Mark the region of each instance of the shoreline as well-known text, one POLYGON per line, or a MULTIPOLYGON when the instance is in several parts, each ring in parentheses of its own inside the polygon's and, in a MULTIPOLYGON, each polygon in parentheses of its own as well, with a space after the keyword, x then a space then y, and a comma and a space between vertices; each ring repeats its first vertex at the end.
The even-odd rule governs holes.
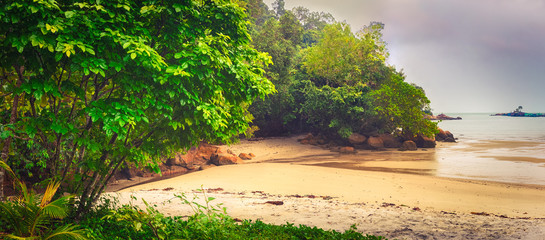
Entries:
POLYGON ((276 195, 306 195, 329 196, 348 202, 380 203, 384 202, 442 211, 462 213, 480 212, 509 217, 520 217, 545 218, 545 208, 542 203, 545 199, 545 187, 453 179, 432 176, 353 170, 280 163, 260 163, 252 164, 233 165, 218 167, 131 187, 118 192, 132 192, 144 190, 171 188, 176 191, 185 192, 200 188, 221 188, 231 192, 261 191, 276 195))
POLYGON ((223 203, 231 217, 242 219, 258 219, 268 223, 283 224, 287 222, 343 231, 356 223, 360 232, 385 236, 389 238, 416 239, 427 237, 438 239, 537 239, 545 235, 545 185, 509 183, 435 176, 433 172, 422 174, 436 166, 435 149, 411 152, 385 151, 362 151, 355 154, 339 154, 319 147, 299 144, 295 137, 270 139, 259 141, 247 141, 231 146, 221 146, 237 153, 254 153, 256 157, 244 164, 215 167, 157 181, 153 179, 144 179, 136 185, 110 194, 119 199, 121 203, 135 202, 130 196, 145 199, 148 203, 157 205, 159 211, 167 215, 188 216, 192 214, 191 209, 176 202, 174 193, 183 193, 191 195, 194 190, 203 187, 213 191, 208 195, 216 198, 215 203, 223 203), (324 163, 341 163, 350 166, 374 166, 411 170, 417 173, 357 170, 346 167, 335 167, 319 166, 324 163), (266 204, 267 201, 282 201, 282 206, 266 204))

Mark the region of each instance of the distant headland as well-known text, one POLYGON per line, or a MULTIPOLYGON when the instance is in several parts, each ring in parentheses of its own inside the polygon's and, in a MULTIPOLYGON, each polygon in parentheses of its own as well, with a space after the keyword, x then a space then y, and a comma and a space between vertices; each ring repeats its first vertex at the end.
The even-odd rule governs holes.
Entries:
POLYGON ((545 113, 527 113, 522 111, 523 107, 521 106, 517 107, 513 112, 507 113, 498 113, 490 115, 492 116, 502 116, 519 117, 545 117, 545 113))
POLYGON ((437 116, 431 115, 426 116, 427 119, 432 120, 462 120, 462 118, 460 117, 454 117, 448 116, 442 113, 443 114, 435 115, 437 116))

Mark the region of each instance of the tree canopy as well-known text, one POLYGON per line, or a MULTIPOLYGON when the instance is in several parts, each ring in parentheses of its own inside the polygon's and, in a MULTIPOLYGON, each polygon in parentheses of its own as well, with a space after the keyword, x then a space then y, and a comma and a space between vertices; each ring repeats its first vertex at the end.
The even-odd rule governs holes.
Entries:
POLYGON ((158 171, 157 162, 162 157, 197 144, 202 140, 228 142, 247 128, 250 116, 246 107, 254 100, 274 91, 274 86, 263 75, 264 69, 270 62, 270 57, 251 47, 245 11, 235 3, 228 1, 194 1, 172 2, 115 0, 111 1, 39 1, 30 2, 3 1, 0 10, 0 68, 2 91, 0 95, 0 134, 4 151, 3 159, 9 158, 9 162, 29 171, 37 179, 55 179, 69 183, 64 191, 80 193, 79 213, 84 212, 98 197, 114 172, 126 162, 158 171))

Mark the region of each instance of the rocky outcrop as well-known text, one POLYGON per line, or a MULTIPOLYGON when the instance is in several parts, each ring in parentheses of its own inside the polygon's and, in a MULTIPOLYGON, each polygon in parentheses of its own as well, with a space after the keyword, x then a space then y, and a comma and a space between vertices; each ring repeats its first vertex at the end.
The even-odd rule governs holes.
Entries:
POLYGON ((431 120, 462 120, 462 118, 460 117, 454 117, 448 116, 444 114, 440 114, 436 116, 430 115, 425 117, 428 119, 431 120))
POLYGON ((456 142, 456 140, 451 132, 447 131, 443 131, 445 130, 438 128, 439 132, 436 134, 435 139, 436 141, 449 142, 456 142))
MULTIPOLYGON (((223 165, 238 164, 244 163, 243 159, 237 156, 229 149, 224 153, 220 147, 202 142, 198 147, 193 147, 184 153, 180 152, 175 154, 172 158, 167 158, 158 166, 163 176, 168 175, 181 174, 193 171, 207 169, 211 167, 223 165)), ((134 166, 128 166, 128 168, 124 168, 115 175, 115 179, 130 179, 136 177, 155 177, 160 175, 143 169, 139 169, 134 166)), ((250 153, 239 154, 248 160, 256 156, 250 153)))

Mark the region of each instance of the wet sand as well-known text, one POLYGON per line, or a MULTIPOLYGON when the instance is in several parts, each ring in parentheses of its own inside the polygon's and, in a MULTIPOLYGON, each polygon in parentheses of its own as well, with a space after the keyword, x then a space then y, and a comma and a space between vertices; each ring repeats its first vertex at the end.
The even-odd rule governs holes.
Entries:
POLYGON ((361 151, 353 155, 342 155, 314 146, 302 145, 296 142, 296 137, 271 139, 254 142, 244 141, 240 144, 228 147, 235 153, 254 153, 257 157, 246 164, 217 167, 161 181, 136 186, 116 193, 122 202, 130 201, 130 194, 154 203, 169 214, 180 215, 190 215, 190 211, 184 210, 185 206, 178 204, 162 204, 179 192, 189 193, 193 190, 202 187, 221 190, 214 193, 218 203, 224 203, 230 215, 237 218, 258 219, 277 224, 290 222, 340 230, 347 229, 355 222, 361 232, 384 235, 391 238, 422 239, 426 237, 433 239, 545 239, 545 186, 537 185, 511 184, 482 181, 454 179, 435 176, 437 161, 433 150, 410 152, 388 151, 384 152, 361 151), (284 205, 276 206, 264 203, 270 200, 283 201, 284 205), (314 197, 293 197, 309 195, 314 197))

